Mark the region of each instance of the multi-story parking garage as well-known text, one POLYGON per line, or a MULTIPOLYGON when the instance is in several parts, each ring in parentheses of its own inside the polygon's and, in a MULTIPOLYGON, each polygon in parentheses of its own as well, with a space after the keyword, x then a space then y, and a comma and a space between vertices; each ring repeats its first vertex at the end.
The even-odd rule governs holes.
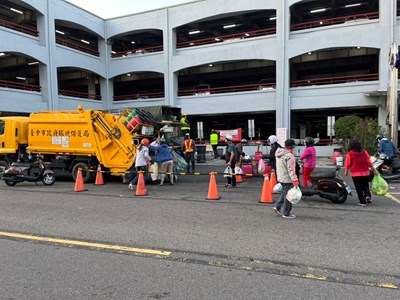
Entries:
POLYGON ((309 135, 327 138, 327 116, 339 117, 352 114, 377 118, 383 126, 387 120, 386 97, 389 67, 388 55, 391 42, 400 41, 399 14, 400 0, 250 0, 246 1, 224 0, 204 0, 167 8, 105 20, 61 0, 3 0, 0 5, 0 110, 2 114, 22 114, 40 110, 75 109, 80 103, 86 108, 117 110, 130 107, 165 105, 181 107, 188 115, 191 122, 203 121, 204 130, 207 134, 212 128, 223 129, 243 128, 246 137, 248 119, 255 119, 256 138, 264 139, 278 128, 286 127, 292 137, 299 138, 309 135))

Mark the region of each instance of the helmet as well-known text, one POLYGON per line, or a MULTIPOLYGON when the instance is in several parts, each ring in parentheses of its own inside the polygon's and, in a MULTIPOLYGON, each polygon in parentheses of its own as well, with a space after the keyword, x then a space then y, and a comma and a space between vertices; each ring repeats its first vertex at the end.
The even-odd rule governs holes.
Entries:
POLYGON ((143 138, 141 142, 141 144, 145 145, 147 148, 149 146, 150 142, 147 138, 143 138))
POLYGON ((160 143, 166 143, 166 140, 164 136, 163 135, 160 139, 160 143))
POLYGON ((190 137, 190 133, 186 133, 185 136, 185 138, 190 137))
POLYGON ((292 139, 289 139, 285 140, 285 148, 295 148, 296 146, 296 144, 294 140, 292 139))
POLYGON ((378 134, 376 137, 377 140, 380 140, 384 138, 385 137, 381 134, 378 134))
POLYGON ((226 135, 225 138, 226 139, 232 141, 233 139, 234 138, 230 135, 226 135))
POLYGON ((247 143, 247 140, 246 139, 242 139, 241 142, 242 143, 247 143))
POLYGON ((273 144, 276 143, 278 140, 278 138, 274 135, 270 135, 268 138, 268 139, 272 145, 273 144))
POLYGON ((314 138, 308 136, 308 138, 307 136, 304 140, 304 144, 307 146, 313 146, 314 144, 314 138))

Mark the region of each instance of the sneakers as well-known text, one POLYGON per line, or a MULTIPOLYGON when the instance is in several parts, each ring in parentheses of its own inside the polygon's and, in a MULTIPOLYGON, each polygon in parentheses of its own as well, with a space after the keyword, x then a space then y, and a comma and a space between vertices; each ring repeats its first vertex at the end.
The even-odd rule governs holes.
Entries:
POLYGON ((133 190, 133 186, 132 183, 129 183, 128 188, 131 190, 133 190))
POLYGON ((273 209, 275 213, 281 216, 282 216, 281 212, 279 211, 281 210, 275 207, 273 209))
POLYGON ((159 182, 161 183, 158 185, 163 186, 163 182, 159 182))
POLYGON ((290 215, 282 215, 283 218, 288 219, 292 219, 296 218, 296 215, 292 214, 288 214, 290 215))
POLYGON ((360 203, 357 205, 364 207, 368 206, 364 203, 360 203))

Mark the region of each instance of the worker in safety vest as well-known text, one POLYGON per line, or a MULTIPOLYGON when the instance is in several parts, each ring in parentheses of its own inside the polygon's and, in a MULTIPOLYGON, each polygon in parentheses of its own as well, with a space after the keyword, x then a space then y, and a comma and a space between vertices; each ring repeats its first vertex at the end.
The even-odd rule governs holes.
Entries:
POLYGON ((192 173, 195 173, 195 159, 196 147, 194 141, 190 138, 190 134, 188 133, 185 134, 185 139, 182 148, 182 152, 184 153, 186 164, 187 162, 187 173, 190 173, 190 162, 191 164, 192 173))
POLYGON ((212 129, 210 136, 210 143, 212 147, 214 155, 214 158, 218 158, 217 146, 218 146, 219 135, 216 133, 214 129, 212 129))
POLYGON ((187 117, 186 113, 182 113, 182 116, 180 120, 181 126, 181 131, 184 137, 185 136, 187 132, 188 134, 190 131, 190 125, 188 119, 187 121, 187 117))

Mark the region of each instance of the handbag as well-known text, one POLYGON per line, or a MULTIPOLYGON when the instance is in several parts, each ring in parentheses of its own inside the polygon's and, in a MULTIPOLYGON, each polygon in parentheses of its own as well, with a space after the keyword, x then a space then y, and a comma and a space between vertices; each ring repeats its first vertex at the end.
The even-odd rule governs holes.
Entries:
POLYGON ((286 196, 286 199, 294 205, 299 203, 302 197, 302 193, 299 187, 297 186, 293 186, 288 192, 286 196))

